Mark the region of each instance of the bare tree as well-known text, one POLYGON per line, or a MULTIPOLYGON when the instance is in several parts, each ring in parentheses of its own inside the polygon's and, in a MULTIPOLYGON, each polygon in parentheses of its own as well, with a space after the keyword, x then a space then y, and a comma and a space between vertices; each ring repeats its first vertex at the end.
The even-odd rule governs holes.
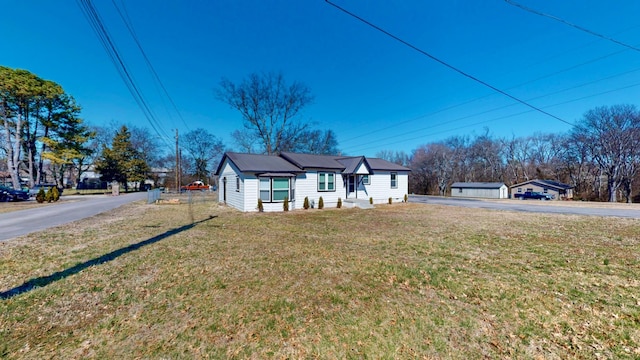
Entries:
POLYGON ((630 189, 633 179, 636 175, 640 158, 640 115, 634 105, 616 105, 595 108, 587 112, 580 123, 576 125, 572 133, 575 141, 586 149, 589 155, 606 177, 609 202, 617 202, 617 192, 624 186, 627 191, 627 202, 631 199, 630 189))
POLYGON ((184 147, 188 152, 191 157, 192 162, 192 169, 195 170, 193 174, 198 180, 207 180, 211 171, 210 166, 214 160, 219 159, 222 155, 224 151, 224 144, 216 136, 201 128, 198 128, 184 135, 182 143, 184 147))
POLYGON ((248 144, 247 138, 253 138, 259 140, 261 152, 268 154, 277 154, 285 148, 289 148, 298 140, 300 135, 308 128, 308 124, 300 120, 302 109, 311 103, 313 99, 309 89, 301 82, 286 83, 281 73, 272 73, 260 74, 252 73, 240 83, 236 84, 225 78, 221 80, 216 97, 241 113, 246 134, 244 145, 248 144))

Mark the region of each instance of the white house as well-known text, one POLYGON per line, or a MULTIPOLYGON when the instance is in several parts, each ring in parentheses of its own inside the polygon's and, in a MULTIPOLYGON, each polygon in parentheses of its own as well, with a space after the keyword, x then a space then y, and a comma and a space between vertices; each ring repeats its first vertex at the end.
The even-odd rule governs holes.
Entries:
POLYGON ((336 207, 339 197, 347 207, 354 201, 368 201, 371 197, 375 203, 387 203, 390 197, 395 202, 402 201, 408 192, 408 168, 377 158, 317 155, 290 153, 286 153, 276 156, 227 152, 223 157, 215 173, 219 178, 219 185, 218 189, 219 201, 243 211, 258 211, 258 197, 262 200, 264 211, 282 211, 284 199, 289 199, 289 209, 302 209, 305 197, 316 204, 322 196, 325 207, 336 207))
POLYGON ((456 182, 451 185, 451 196, 454 197, 482 198, 501 199, 505 199, 509 197, 508 187, 504 183, 498 182, 456 182))

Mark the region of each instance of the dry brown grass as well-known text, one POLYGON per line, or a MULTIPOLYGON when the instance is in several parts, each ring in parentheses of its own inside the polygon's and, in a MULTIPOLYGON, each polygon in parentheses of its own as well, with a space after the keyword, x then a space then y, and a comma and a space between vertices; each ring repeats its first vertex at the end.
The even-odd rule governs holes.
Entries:
POLYGON ((42 286, 0 301, 0 355, 13 358, 474 358, 640 358, 640 249, 640 224, 637 220, 519 213, 411 204, 382 205, 373 210, 331 209, 271 214, 242 214, 209 202, 168 206, 134 204, 79 224, 74 224, 0 244, 0 293, 29 281, 42 286), (148 239, 157 240, 86 268, 86 262, 148 239), (74 268, 83 270, 51 278, 50 274, 74 268), (191 226, 190 208, 196 225, 191 226))

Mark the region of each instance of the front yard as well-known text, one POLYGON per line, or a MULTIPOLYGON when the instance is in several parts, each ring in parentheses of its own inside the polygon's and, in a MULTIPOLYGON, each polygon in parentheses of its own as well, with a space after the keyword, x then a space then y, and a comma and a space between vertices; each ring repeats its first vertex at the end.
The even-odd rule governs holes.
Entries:
POLYGON ((626 219, 530 214, 415 204, 378 205, 374 210, 338 209, 242 214, 208 201, 190 205, 157 205, 133 204, 86 221, 0 243, 0 357, 15 358, 359 358, 560 358, 640 358, 640 222, 626 219))

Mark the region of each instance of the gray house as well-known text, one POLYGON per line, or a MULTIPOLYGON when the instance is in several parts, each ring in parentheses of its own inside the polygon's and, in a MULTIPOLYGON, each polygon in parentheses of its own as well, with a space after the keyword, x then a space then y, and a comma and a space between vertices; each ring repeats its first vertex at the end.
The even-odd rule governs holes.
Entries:
POLYGON ((527 192, 527 191, 536 192, 553 195, 555 200, 568 199, 573 199, 573 187, 570 185, 550 180, 544 180, 534 179, 511 186, 511 195, 527 192))
POLYGON ((500 199, 504 199, 508 198, 508 188, 504 183, 498 182, 456 182, 451 185, 451 196, 454 197, 481 198, 500 199))

